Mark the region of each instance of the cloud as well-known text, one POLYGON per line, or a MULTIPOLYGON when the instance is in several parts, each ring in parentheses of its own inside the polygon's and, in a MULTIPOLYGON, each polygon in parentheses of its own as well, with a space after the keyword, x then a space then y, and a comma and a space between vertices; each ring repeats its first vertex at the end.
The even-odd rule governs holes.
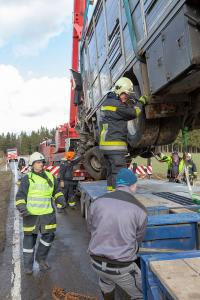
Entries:
POLYGON ((67 122, 69 118, 70 81, 71 79, 55 77, 51 78, 47 77, 24 79, 16 68, 10 65, 0 65, 0 80, 1 84, 0 95, 0 124, 1 122, 0 132, 13 132, 17 133, 21 131, 29 131, 38 129, 42 126, 50 128, 54 128, 59 125, 67 122))
POLYGON ((4 46, 12 40, 14 43, 13 49, 16 55, 22 56, 25 55, 37 55, 40 49, 44 49, 52 38, 57 36, 65 30, 66 26, 72 23, 73 0, 8 0, 0 0, 0 47, 4 46))

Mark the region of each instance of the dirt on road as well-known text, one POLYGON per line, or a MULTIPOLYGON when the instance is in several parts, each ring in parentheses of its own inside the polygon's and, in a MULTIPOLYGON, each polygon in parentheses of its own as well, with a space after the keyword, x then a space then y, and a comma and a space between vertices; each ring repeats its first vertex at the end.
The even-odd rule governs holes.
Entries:
POLYGON ((1 253, 4 249, 5 242, 6 236, 6 227, 7 213, 8 205, 10 197, 10 194, 12 182, 12 174, 10 170, 6 171, 0 171, 0 251, 1 253))

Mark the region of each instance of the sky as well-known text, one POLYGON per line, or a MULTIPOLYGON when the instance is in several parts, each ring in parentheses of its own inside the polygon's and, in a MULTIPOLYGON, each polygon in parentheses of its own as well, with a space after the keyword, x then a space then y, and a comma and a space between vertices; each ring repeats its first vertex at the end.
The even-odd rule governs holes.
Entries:
POLYGON ((0 0, 0 133, 13 132, 19 134, 22 130, 28 132, 39 129, 42 126, 53 128, 61 124, 67 123, 69 119, 70 85, 70 75, 72 44, 72 22, 73 0, 0 0))

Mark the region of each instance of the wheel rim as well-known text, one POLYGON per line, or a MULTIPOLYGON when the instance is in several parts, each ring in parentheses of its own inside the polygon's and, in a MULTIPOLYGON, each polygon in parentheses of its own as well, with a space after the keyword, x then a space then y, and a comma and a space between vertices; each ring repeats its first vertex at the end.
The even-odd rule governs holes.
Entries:
POLYGON ((135 135, 137 131, 138 125, 138 118, 135 119, 130 121, 128 121, 128 125, 126 126, 128 126, 128 130, 131 135, 135 135))
POLYGON ((98 159, 96 158, 98 157, 93 156, 90 161, 92 167, 95 171, 100 172, 101 168, 101 165, 98 159))

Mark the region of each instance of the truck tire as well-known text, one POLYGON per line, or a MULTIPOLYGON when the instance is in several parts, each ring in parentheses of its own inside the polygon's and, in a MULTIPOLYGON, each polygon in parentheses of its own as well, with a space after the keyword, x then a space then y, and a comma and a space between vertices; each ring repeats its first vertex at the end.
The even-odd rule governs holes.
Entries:
POLYGON ((156 141, 158 137, 160 124, 159 123, 159 119, 157 119, 147 120, 145 116, 144 111, 140 116, 140 117, 134 120, 128 122, 128 142, 132 149, 140 149, 149 148, 150 145, 155 145, 156 141))
POLYGON ((98 147, 94 147, 92 148, 91 148, 87 151, 86 152, 84 157, 84 161, 83 163, 86 170, 90 175, 90 176, 96 180, 98 180, 105 179, 106 175, 106 172, 104 158, 98 147))
POLYGON ((182 121, 180 117, 170 117, 168 118, 161 118, 160 121, 160 128, 157 140, 156 141, 156 145, 160 146, 161 145, 165 145, 173 143, 176 138, 177 137, 181 127, 181 123, 182 121))

